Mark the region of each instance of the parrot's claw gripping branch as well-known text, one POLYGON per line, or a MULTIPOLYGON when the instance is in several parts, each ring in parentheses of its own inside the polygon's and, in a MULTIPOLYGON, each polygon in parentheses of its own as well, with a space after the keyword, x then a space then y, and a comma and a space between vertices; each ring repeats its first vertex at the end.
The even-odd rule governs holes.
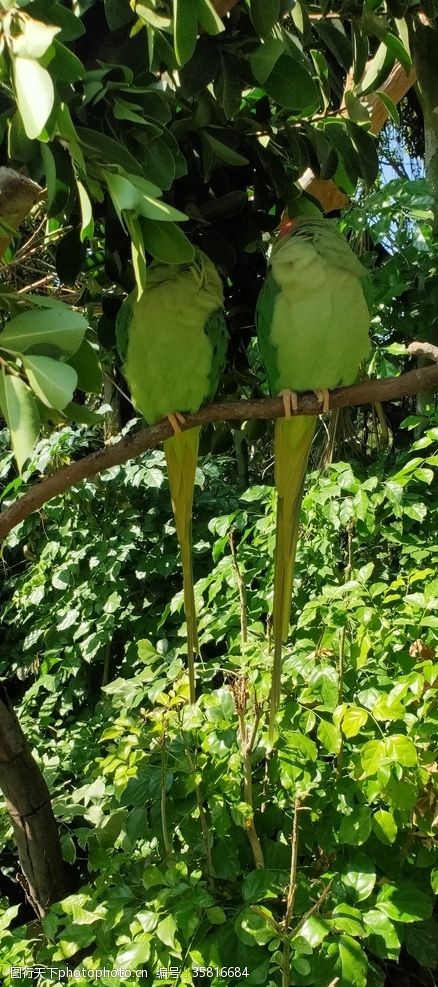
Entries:
POLYGON ((330 409, 330 393, 328 389, 324 388, 325 389, 317 389, 313 392, 320 402, 322 406, 322 412, 327 413, 330 409))
POLYGON ((283 389, 280 393, 281 398, 283 403, 284 413, 285 418, 291 418, 292 414, 296 414, 298 410, 298 395, 295 391, 288 389, 283 389))
POLYGON ((168 415, 167 419, 173 430, 174 434, 180 434, 182 430, 180 425, 186 425, 186 420, 184 416, 179 412, 175 412, 168 415))

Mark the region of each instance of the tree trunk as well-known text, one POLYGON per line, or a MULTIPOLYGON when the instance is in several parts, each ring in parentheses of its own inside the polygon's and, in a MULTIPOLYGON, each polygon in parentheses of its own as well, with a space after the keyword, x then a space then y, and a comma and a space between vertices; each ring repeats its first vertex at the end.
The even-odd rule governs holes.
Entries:
MULTIPOLYGON (((435 236, 438 236, 438 71, 436 58, 438 49, 438 31, 436 25, 431 23, 424 14, 420 13, 416 22, 413 40, 413 57, 418 80, 424 119, 425 153, 425 165, 426 175, 432 187, 433 203, 433 229, 435 236)), ((417 338, 433 345, 438 345, 437 322, 431 319, 430 324, 421 326, 417 338)), ((435 397, 433 391, 424 391, 417 394, 417 413, 420 415, 428 413, 434 404, 435 397)), ((419 368, 428 365, 429 360, 419 355, 417 362, 419 368)))
POLYGON ((10 815, 23 875, 19 879, 28 900, 39 917, 44 916, 51 904, 70 893, 61 852, 58 830, 52 809, 48 787, 35 760, 15 714, 9 703, 5 690, 1 687, 0 696, 0 787, 5 799, 7 811, 10 815))

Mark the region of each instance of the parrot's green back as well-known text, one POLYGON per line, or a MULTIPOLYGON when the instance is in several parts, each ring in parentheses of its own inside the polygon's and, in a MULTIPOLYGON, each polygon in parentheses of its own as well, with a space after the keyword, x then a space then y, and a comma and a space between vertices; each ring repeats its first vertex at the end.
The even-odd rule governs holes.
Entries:
MULTIPOLYGON (((267 276, 259 297, 257 309, 257 325, 259 348, 272 393, 276 394, 286 389, 297 391, 328 389, 353 383, 362 361, 370 350, 368 332, 370 317, 366 296, 366 271, 332 221, 302 218, 295 221, 292 233, 278 238, 272 250, 267 276)), ((274 653, 271 700, 271 733, 280 697, 282 643, 287 639, 300 507, 307 464, 317 418, 307 416, 277 419, 275 437, 275 479, 277 491, 277 526, 275 560, 273 619, 274 653)))
MULTIPOLYGON (((121 306, 116 325, 117 341, 125 378, 129 386, 133 402, 149 424, 175 412, 194 412, 215 394, 225 357, 227 337, 223 308, 223 292, 221 280, 213 264, 199 250, 192 264, 173 266, 157 264, 150 267, 145 291, 138 300, 135 292, 129 296, 121 306)), ((177 433, 164 444, 171 496, 182 560, 184 599, 187 633, 190 699, 195 701, 195 655, 198 650, 196 616, 193 586, 191 538, 191 524, 194 488, 200 429, 196 428, 177 433)))

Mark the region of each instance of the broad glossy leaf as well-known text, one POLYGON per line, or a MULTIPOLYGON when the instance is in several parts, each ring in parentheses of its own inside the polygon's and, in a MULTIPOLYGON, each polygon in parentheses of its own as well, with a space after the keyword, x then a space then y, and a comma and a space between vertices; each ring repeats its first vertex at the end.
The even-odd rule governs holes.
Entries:
POLYGON ((197 7, 193 0, 173 0, 174 28, 174 45, 176 57, 179 65, 184 65, 191 57, 195 49, 197 36, 197 7))
POLYGON ((344 816, 341 823, 338 836, 339 843, 349 844, 355 846, 361 845, 366 842, 371 832, 372 827, 371 814, 371 809, 367 806, 360 805, 355 807, 349 816, 344 816))
POLYGON ((153 220, 143 219, 142 224, 145 247, 154 258, 165 263, 175 264, 192 262, 194 255, 194 248, 181 229, 174 223, 159 223, 153 220))
POLYGON ((54 100, 54 88, 50 74, 37 61, 27 58, 18 57, 14 61, 14 76, 18 107, 23 121, 25 132, 30 139, 35 139, 40 135, 52 111, 54 100))
POLYGON ((348 862, 341 874, 341 879, 343 884, 351 894, 355 903, 367 899, 373 891, 376 879, 375 867, 372 861, 368 855, 360 851, 351 851, 348 862))
POLYGON ((35 394, 47 407, 62 411, 68 403, 72 401, 73 394, 77 384, 77 375, 74 369, 67 364, 45 356, 28 355, 23 360, 29 382, 35 394))
POLYGON ((430 918, 433 910, 434 902, 433 897, 428 895, 416 888, 416 886, 402 880, 398 885, 390 884, 385 884, 379 894, 376 903, 376 907, 394 921, 405 923, 415 922, 430 918))
POLYGON ((341 722, 342 731, 347 738, 351 738, 357 735, 365 725, 368 719, 368 713, 365 709, 358 707, 352 706, 347 708, 342 718, 342 724, 341 722))
POLYGON ((388 916, 384 914, 377 909, 371 909, 363 914, 363 919, 366 929, 370 932, 367 942, 368 948, 376 955, 382 958, 386 958, 396 960, 399 954, 401 945, 400 941, 396 928, 388 916))
POLYGON ((0 348, 13 353, 26 353, 32 348, 40 346, 50 345, 68 355, 73 354, 80 346, 87 330, 87 322, 81 314, 70 309, 63 305, 55 304, 47 310, 35 310, 23 312, 9 321, 6 328, 0 335, 0 348))
POLYGON ((206 32, 211 35, 215 35, 222 32, 225 28, 223 22, 217 13, 214 5, 211 0, 197 0, 197 15, 200 23, 206 32))
POLYGON ((81 390, 88 393, 100 393, 102 385, 102 372, 99 361, 98 350, 85 338, 81 345, 74 355, 70 358, 69 363, 77 373, 77 387, 81 390))
POLYGON ((2 412, 10 432, 12 448, 16 459, 20 473, 25 462, 30 457, 39 435, 40 421, 36 400, 30 388, 19 378, 3 372, 0 375, 0 404, 2 412))
POLYGON ((367 983, 368 967, 368 961, 364 951, 357 941, 348 935, 341 935, 339 938, 339 954, 341 963, 342 975, 342 982, 349 987, 366 987, 367 983))
POLYGON ((50 47, 56 35, 60 32, 61 28, 55 25, 46 24, 30 17, 20 20, 21 33, 14 37, 13 44, 13 51, 15 56, 30 59, 40 59, 47 51, 50 47))
POLYGON ((252 22, 258 34, 263 38, 267 37, 275 24, 279 19, 280 13, 280 0, 250 0, 250 14, 252 22))
POLYGON ((397 826, 392 813, 385 810, 379 809, 373 816, 372 823, 373 829, 375 834, 380 841, 386 845, 390 845, 395 841, 397 834, 397 826))
POLYGON ((417 761, 417 754, 416 747, 411 739, 403 735, 391 735, 384 741, 386 756, 397 763, 405 767, 412 767, 416 765, 417 761))
POLYGON ((116 969, 134 970, 143 963, 147 963, 150 955, 150 942, 152 938, 150 934, 144 934, 140 939, 128 945, 124 945, 114 961, 116 969))
POLYGON ((266 91, 274 100, 282 106, 296 113, 310 113, 317 109, 320 104, 319 92, 310 72, 302 63, 283 53, 276 62, 273 69, 264 83, 266 91))

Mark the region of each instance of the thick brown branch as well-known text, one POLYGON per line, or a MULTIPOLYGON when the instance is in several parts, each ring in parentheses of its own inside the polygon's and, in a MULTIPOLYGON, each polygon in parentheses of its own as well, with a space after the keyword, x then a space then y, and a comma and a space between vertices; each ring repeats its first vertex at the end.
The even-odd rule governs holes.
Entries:
MULTIPOLYGON (((68 490, 84 480, 96 475, 104 470, 123 463, 160 444, 173 435, 172 426, 165 420, 66 466, 40 481, 15 503, 0 514, 0 539, 4 538, 13 528, 52 498, 68 490)), ((421 392, 425 390, 438 391, 438 364, 411 371, 398 377, 368 381, 332 391, 330 395, 330 409, 389 401, 421 392)), ((195 414, 185 415, 186 428, 222 421, 246 421, 252 419, 274 419, 285 414, 281 397, 272 398, 211 404, 202 408, 195 414)), ((321 413, 321 406, 314 394, 307 393, 300 396, 298 406, 298 415, 317 415, 321 413)))
POLYGON ((438 364, 438 346, 426 341, 417 341, 411 343, 407 348, 408 353, 417 356, 422 356, 438 364))

